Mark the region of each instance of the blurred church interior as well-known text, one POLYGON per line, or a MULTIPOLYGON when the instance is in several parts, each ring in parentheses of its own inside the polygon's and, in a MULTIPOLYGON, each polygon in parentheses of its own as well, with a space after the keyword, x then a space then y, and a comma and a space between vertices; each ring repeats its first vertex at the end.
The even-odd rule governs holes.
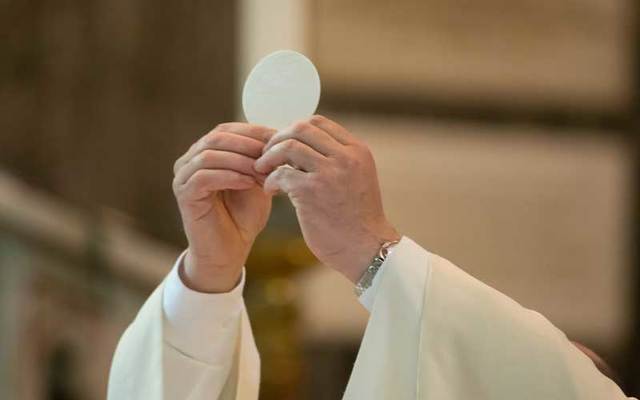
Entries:
MULTIPOLYGON (((523 304, 544 314, 572 339, 587 344, 611 363, 628 395, 640 395, 640 84, 639 7, 633 0, 477 0, 350 0, 218 0, 191 2, 111 0, 11 0, 0 5, 2 64, 0 82, 0 398, 22 400, 95 400, 104 398, 111 356, 119 337, 151 290, 161 281, 186 243, 171 188, 172 164, 196 139, 221 122, 243 119, 238 97, 246 74, 259 58, 282 47, 302 51, 316 63, 323 83, 319 112, 335 119, 369 143, 377 161, 386 212, 401 232, 523 304)), ((348 282, 317 264, 301 237, 287 198, 277 198, 270 223, 250 255, 245 296, 262 359, 261 399, 339 399, 348 378, 367 319, 348 282)))

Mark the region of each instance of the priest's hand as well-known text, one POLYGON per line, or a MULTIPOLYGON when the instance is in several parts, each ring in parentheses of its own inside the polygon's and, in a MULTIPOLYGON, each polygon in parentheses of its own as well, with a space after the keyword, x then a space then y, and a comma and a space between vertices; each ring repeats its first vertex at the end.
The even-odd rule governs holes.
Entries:
POLYGON ((265 177, 254 170, 254 161, 260 156, 265 145, 274 132, 269 128, 243 123, 226 123, 220 125, 193 144, 188 151, 175 162, 172 187, 178 204, 189 246, 181 276, 186 285, 200 292, 225 292, 231 290, 238 282, 245 262, 255 238, 267 222, 271 207, 271 195, 264 192, 261 185, 265 177))
POLYGON ((287 193, 294 206, 306 243, 319 260, 342 273, 353 282, 357 281, 378 251, 382 242, 400 239, 399 235, 384 215, 374 159, 367 146, 340 125, 324 117, 316 115, 307 120, 299 122, 272 136, 264 150, 264 154, 255 162, 255 170, 268 175, 264 185, 265 192, 274 193, 280 191, 287 193))

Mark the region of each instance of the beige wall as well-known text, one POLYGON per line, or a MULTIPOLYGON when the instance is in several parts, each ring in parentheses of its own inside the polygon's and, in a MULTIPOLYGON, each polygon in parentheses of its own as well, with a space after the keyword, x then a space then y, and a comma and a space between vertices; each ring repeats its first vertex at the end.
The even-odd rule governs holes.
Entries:
POLYGON ((435 0, 359 0, 346 2, 338 0, 314 0, 309 27, 312 33, 312 53, 321 73, 324 88, 333 93, 344 94, 408 96, 413 99, 424 98, 452 103, 472 103, 477 101, 508 107, 556 107, 573 110, 615 111, 629 104, 632 84, 632 2, 628 0, 559 0, 542 2, 535 0, 489 0, 467 1, 435 0))

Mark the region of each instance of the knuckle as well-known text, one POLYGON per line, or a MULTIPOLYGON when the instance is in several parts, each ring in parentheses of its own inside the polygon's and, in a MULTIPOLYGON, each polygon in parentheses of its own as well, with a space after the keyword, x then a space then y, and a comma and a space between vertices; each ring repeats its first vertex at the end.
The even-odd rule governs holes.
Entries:
POLYGON ((177 195, 179 192, 179 186, 180 186, 176 179, 174 178, 172 181, 171 186, 174 194, 177 195))
POLYGON ((293 139, 288 139, 282 142, 282 148, 286 151, 291 151, 298 147, 297 146, 297 141, 293 139))
POLYGON ((294 124, 293 129, 294 133, 298 133, 305 132, 309 127, 309 122, 306 120, 301 120, 303 121, 299 121, 294 124))
POLYGON ((372 162, 373 156, 369 148, 365 145, 358 145, 353 147, 351 151, 344 157, 343 161, 345 165, 349 168, 359 168, 368 164, 372 162))
POLYGON ((216 159, 216 151, 212 150, 204 150, 200 155, 200 164, 203 165, 207 165, 213 163, 216 159))
POLYGON ((274 171, 272 172, 274 179, 279 180, 285 177, 285 176, 287 172, 284 167, 279 167, 274 171))
POLYGON ((211 133, 213 134, 208 134, 203 140, 203 148, 212 148, 218 145, 219 143, 220 138, 220 134, 218 133, 211 133))
POLYGON ((195 172, 192 176, 190 180, 194 186, 198 187, 201 186, 206 183, 207 175, 201 170, 195 172))
POLYGON ((269 128, 259 125, 251 125, 251 124, 246 127, 251 134, 257 136, 265 136, 270 130, 269 128))
POLYGON ((220 123, 215 127, 214 131, 226 131, 232 129, 232 126, 233 124, 229 122, 222 122, 224 123, 220 123))
POLYGON ((203 167, 204 166, 206 162, 207 153, 208 152, 204 151, 192 157, 191 163, 197 168, 203 167))
POLYGON ((313 125, 318 125, 323 123, 326 119, 325 117, 319 114, 316 114, 311 117, 310 116, 309 122, 313 125))
POLYGON ((281 180, 282 176, 283 176, 282 172, 280 168, 276 168, 267 175, 266 181, 272 182, 273 181, 277 181, 281 180))

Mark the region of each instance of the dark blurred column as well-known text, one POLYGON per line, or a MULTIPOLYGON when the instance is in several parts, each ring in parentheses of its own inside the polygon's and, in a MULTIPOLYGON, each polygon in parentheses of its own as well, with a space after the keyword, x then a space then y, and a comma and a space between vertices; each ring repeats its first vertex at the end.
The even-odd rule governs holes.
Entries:
POLYGON ((8 168, 32 184, 45 188, 74 203, 89 207, 100 204, 124 211, 143 221, 143 229, 159 237, 177 242, 182 240, 171 185, 173 162, 194 140, 217 124, 234 117, 235 47, 235 2, 231 0, 197 1, 192 2, 108 0, 28 0, 3 2, 0 17, 1 49, 4 54, 0 82, 0 168, 8 168))

